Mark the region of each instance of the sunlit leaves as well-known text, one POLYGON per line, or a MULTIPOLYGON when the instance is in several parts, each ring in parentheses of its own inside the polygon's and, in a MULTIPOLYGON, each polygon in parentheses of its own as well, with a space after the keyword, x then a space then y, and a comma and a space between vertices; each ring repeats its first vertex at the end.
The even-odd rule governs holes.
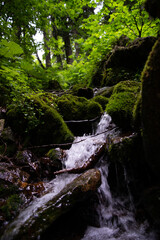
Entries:
POLYGON ((8 58, 15 58, 15 56, 20 56, 23 52, 22 48, 19 45, 12 41, 8 42, 7 40, 2 40, 0 43, 0 56, 2 56, 8 58))

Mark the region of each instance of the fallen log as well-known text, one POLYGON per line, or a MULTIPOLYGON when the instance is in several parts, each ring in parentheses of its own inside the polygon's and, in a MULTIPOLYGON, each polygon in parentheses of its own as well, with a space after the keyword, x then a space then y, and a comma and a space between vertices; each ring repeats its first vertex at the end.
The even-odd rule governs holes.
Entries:
POLYGON ((104 153, 106 149, 106 143, 102 144, 90 158, 81 166, 75 168, 65 169, 60 170, 53 173, 56 175, 64 173, 82 173, 87 170, 93 168, 100 158, 104 153))

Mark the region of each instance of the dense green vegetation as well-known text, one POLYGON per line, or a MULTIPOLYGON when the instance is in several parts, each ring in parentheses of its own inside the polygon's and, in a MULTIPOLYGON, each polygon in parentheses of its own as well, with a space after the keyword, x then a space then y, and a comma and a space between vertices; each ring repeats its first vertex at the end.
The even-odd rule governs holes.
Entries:
POLYGON ((63 88, 68 88, 76 83, 88 85, 90 82, 93 74, 96 70, 97 63, 101 61, 114 45, 119 44, 119 38, 124 34, 130 41, 138 37, 157 36, 159 29, 159 20, 151 20, 144 8, 144 0, 120 1, 121 0, 111 1, 102 1, 98 0, 94 1, 85 0, 81 1, 62 1, 52 0, 43 1, 35 0, 24 2, 18 0, 10 1, 5 0, 0 2, 0 57, 1 61, 0 66, 0 88, 3 93, 3 105, 10 101, 16 101, 16 99, 26 93, 39 90, 45 90, 55 86, 52 84, 56 79, 63 88), (36 42, 38 32, 44 39, 40 42, 36 42), (38 58, 39 50, 43 53, 42 59, 38 58))

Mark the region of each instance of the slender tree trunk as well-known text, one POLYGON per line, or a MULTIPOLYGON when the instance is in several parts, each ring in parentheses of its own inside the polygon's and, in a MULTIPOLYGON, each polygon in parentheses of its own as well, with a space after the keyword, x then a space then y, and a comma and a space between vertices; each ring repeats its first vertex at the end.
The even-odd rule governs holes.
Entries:
POLYGON ((48 37, 46 32, 44 29, 43 33, 44 39, 45 52, 46 64, 46 68, 52 67, 51 66, 51 53, 50 48, 47 43, 48 43, 49 39, 48 41, 48 37))
POLYGON ((40 58, 39 57, 38 52, 36 52, 37 59, 39 62, 42 68, 45 69, 45 67, 42 62, 40 58))
POLYGON ((67 64, 72 64, 73 63, 73 59, 71 58, 72 54, 72 50, 71 46, 70 37, 68 32, 64 32, 63 37, 63 38, 65 45, 65 52, 66 56, 67 64))
MULTIPOLYGON (((58 42, 57 44, 58 38, 58 31, 56 25, 54 23, 54 17, 51 17, 52 25, 53 23, 52 31, 52 35, 55 39, 56 40, 55 47, 57 51, 59 47, 58 46, 58 42)), ((60 54, 56 54, 57 63, 61 64, 60 65, 60 69, 63 69, 63 65, 61 55, 60 54)))

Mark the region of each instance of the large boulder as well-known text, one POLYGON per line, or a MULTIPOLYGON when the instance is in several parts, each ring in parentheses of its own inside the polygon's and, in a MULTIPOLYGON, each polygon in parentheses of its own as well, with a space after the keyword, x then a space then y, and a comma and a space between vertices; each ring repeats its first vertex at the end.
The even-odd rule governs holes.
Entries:
POLYGON ((63 118, 67 123, 68 126, 75 135, 82 135, 85 133, 91 133, 92 131, 92 122, 93 122, 95 118, 100 117, 103 110, 100 104, 97 102, 93 100, 89 100, 83 97, 74 96, 70 94, 65 94, 57 99, 56 101, 59 111, 59 112, 63 117, 63 118))
POLYGON ((106 60, 103 60, 100 64, 97 70, 97 71, 92 78, 92 82, 91 85, 96 87, 101 86, 111 86, 116 84, 121 81, 130 79, 133 80, 139 80, 140 78, 140 74, 144 66, 148 56, 156 40, 156 38, 152 37, 147 37, 145 38, 139 38, 135 40, 131 43, 126 46, 115 46, 115 48, 106 56, 106 60))
POLYGON ((133 122, 133 109, 137 99, 138 94, 140 90, 141 85, 139 82, 133 81, 122 81, 115 86, 112 94, 106 107, 106 112, 111 116, 114 123, 121 128, 125 130, 128 130, 132 128, 133 122))
POLYGON ((40 238, 41 234, 54 222, 63 214, 69 211, 77 202, 81 202, 85 200, 88 196, 98 188, 101 182, 101 177, 100 170, 92 169, 79 176, 75 179, 69 184, 64 187, 59 194, 58 194, 50 200, 45 203, 37 208, 36 212, 24 221, 21 221, 20 217, 10 225, 1 239, 4 240, 19 239, 23 240, 27 238, 30 239, 35 239, 40 238))
POLYGON ((146 63, 144 70, 142 74, 142 116, 143 134, 143 138, 146 158, 149 165, 152 170, 157 178, 158 182, 159 180, 160 166, 160 38, 159 38, 154 46, 146 63))
POLYGON ((43 99, 36 95, 31 95, 22 100, 22 102, 17 102, 15 105, 11 105, 7 113, 7 121, 8 125, 12 128, 13 132, 19 135, 22 139, 22 143, 27 146, 31 144, 34 145, 52 144, 69 143, 73 142, 73 135, 68 128, 60 114, 57 111, 54 106, 49 106, 43 99))

